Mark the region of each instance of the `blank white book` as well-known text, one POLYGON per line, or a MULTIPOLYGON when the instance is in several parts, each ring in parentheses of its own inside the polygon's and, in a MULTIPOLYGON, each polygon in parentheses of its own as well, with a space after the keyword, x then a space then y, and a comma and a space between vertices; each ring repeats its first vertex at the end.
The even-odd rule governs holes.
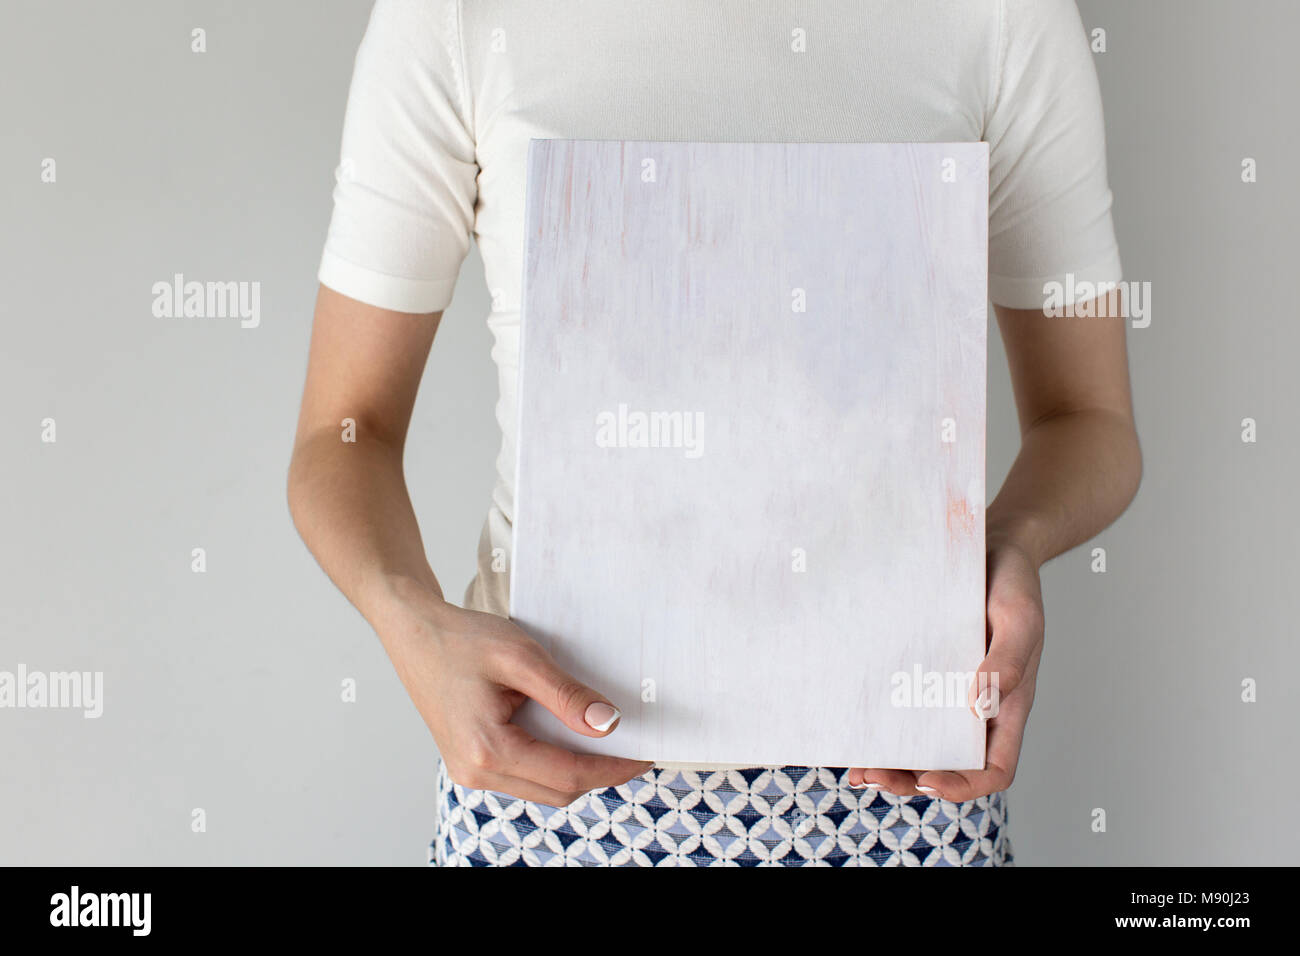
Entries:
POLYGON ((968 708, 968 689, 985 651, 985 467, 988 152, 986 144, 738 144, 533 140, 529 153, 511 615, 573 675, 609 697, 624 715, 607 739, 583 738, 531 701, 515 717, 529 732, 570 749, 675 763, 953 769, 984 767, 984 725, 968 708))

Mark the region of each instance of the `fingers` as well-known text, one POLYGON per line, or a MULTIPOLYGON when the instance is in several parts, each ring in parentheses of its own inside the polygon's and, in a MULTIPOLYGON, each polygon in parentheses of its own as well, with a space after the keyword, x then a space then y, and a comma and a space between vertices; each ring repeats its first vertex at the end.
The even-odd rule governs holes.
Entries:
MULTIPOLYGON (((918 789, 929 788, 929 795, 956 802, 966 801, 1007 789, 1014 781, 1025 728, 1033 697, 1033 682, 1021 684, 1016 692, 1003 698, 996 718, 988 722, 985 769, 980 771, 930 771, 919 774, 917 780, 918 789)), ((1036 666, 1036 656, 1030 662, 1036 666)))
MULTIPOLYGON (((551 806, 564 806, 589 791, 620 785, 650 770, 654 762, 599 755, 579 754, 533 738, 505 714, 499 722, 493 721, 459 749, 461 770, 451 778, 473 789, 492 789, 551 806)), ((606 698, 560 669, 541 647, 530 641, 519 641, 494 655, 490 675, 511 700, 511 710, 522 702, 521 694, 538 702, 572 730, 589 737, 606 737, 617 725, 620 713, 606 698)))
POLYGON ((1009 697, 1034 671, 1033 666, 1042 645, 1045 630, 1043 609, 1036 571, 1030 565, 1018 566, 1013 557, 990 557, 987 622, 991 637, 986 657, 978 669, 970 690, 969 702, 974 713, 985 720, 997 716, 998 700, 1009 697))
POLYGON ((516 725, 509 725, 503 729, 503 745, 499 766, 501 772, 538 783, 561 792, 587 792, 594 789, 618 786, 649 771, 653 766, 653 761, 641 761, 610 756, 577 754, 533 738, 516 725))
POLYGON ((1033 701, 1035 677, 1042 650, 1045 625, 1037 569, 1021 552, 1006 549, 990 553, 988 572, 987 622, 991 636, 987 653, 970 688, 968 702, 974 715, 988 721, 985 768, 980 771, 931 771, 919 773, 915 784, 922 793, 953 801, 965 801, 1007 789, 1014 779, 1027 718, 1033 701))
POLYGON ((497 792, 506 796, 557 808, 564 808, 585 794, 578 792, 562 792, 531 781, 491 772, 455 772, 449 766, 446 771, 454 783, 469 789, 497 792))
POLYGON ((654 762, 599 755, 577 754, 533 738, 517 725, 506 723, 479 735, 473 744, 460 747, 456 756, 446 754, 448 773, 454 781, 468 788, 495 790, 535 802, 562 808, 589 791, 618 786, 651 770, 654 762))
POLYGON ((914 796, 920 794, 916 787, 916 775, 913 771, 893 769, 859 768, 851 768, 848 779, 851 787, 884 790, 898 796, 914 796))
POLYGON ((448 773, 455 782, 472 789, 494 790, 535 802, 562 808, 592 790, 618 786, 649 771, 654 762, 596 755, 581 755, 535 739, 514 724, 506 724, 494 735, 469 752, 467 766, 454 769, 448 764, 448 773))
POLYGON ((988 749, 984 771, 928 771, 918 775, 916 788, 927 795, 955 802, 971 800, 1007 789, 1014 780, 1024 723, 1007 720, 1010 707, 1004 707, 996 725, 990 725, 988 749))
POLYGON ((506 685, 523 693, 547 709, 572 730, 589 737, 604 737, 613 730, 622 714, 602 695, 578 681, 558 667, 544 650, 534 644, 518 644, 499 660, 500 678, 506 685))
POLYGON ((869 769, 852 769, 848 778, 851 786, 875 783, 882 789, 899 796, 925 795, 955 802, 963 802, 1007 789, 1014 781, 1025 728, 1033 700, 1034 686, 1032 675, 1036 674, 1042 646, 1039 640, 1032 648, 1011 692, 1004 692, 999 700, 996 718, 988 720, 985 768, 979 771, 916 771, 869 769), (1021 675, 1031 675, 1028 681, 1021 675))
POLYGON ((1032 664, 1041 650, 1043 634, 1042 615, 1035 605, 1029 605, 1005 616, 996 623, 992 623, 992 637, 987 655, 978 668, 970 689, 969 702, 974 713, 983 720, 998 716, 1000 701, 1004 700, 1023 684, 1027 676, 1033 673, 1032 664))
POLYGON ((918 775, 917 786, 929 795, 955 802, 971 800, 1007 789, 1014 780, 1024 722, 1007 721, 1009 708, 1004 708, 996 726, 990 726, 989 748, 984 771, 929 771, 918 775))

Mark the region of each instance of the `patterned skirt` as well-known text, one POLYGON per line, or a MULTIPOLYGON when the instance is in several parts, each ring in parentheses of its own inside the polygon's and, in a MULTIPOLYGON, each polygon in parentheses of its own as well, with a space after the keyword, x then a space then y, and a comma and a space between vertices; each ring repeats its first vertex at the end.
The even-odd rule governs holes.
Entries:
POLYGON ((1012 850, 1006 831, 1005 793, 957 803, 922 796, 904 797, 849 787, 846 769, 793 766, 695 772, 655 768, 621 786, 590 792, 565 808, 553 808, 494 792, 468 789, 452 782, 438 762, 439 812, 437 835, 430 848, 429 863, 435 866, 994 866, 1012 864, 1012 850))

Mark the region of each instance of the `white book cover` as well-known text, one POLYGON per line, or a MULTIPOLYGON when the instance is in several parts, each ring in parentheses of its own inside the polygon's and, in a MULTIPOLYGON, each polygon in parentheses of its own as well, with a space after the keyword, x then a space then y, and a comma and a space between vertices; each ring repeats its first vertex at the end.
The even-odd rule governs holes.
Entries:
POLYGON ((765 144, 533 140, 529 149, 511 615, 572 674, 610 698, 624 715, 607 739, 582 738, 530 701, 516 721, 540 738, 583 752, 698 764, 964 769, 984 767, 984 726, 967 705, 967 691, 985 651, 985 468, 988 153, 986 144, 765 144))

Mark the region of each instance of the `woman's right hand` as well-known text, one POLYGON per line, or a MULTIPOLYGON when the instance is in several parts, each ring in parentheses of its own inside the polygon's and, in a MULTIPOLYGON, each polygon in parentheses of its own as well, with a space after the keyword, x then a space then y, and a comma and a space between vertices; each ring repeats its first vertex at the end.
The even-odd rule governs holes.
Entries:
POLYGON ((514 713, 530 697, 576 733, 595 738, 607 736, 618 725, 619 711, 607 699, 560 669, 543 647, 507 618, 453 606, 429 589, 413 587, 397 601, 397 608, 378 631, 402 682, 433 735, 451 780, 465 787, 501 792, 533 802, 562 808, 591 790, 620 785, 648 771, 654 762, 575 753, 536 739, 510 721, 514 713))

